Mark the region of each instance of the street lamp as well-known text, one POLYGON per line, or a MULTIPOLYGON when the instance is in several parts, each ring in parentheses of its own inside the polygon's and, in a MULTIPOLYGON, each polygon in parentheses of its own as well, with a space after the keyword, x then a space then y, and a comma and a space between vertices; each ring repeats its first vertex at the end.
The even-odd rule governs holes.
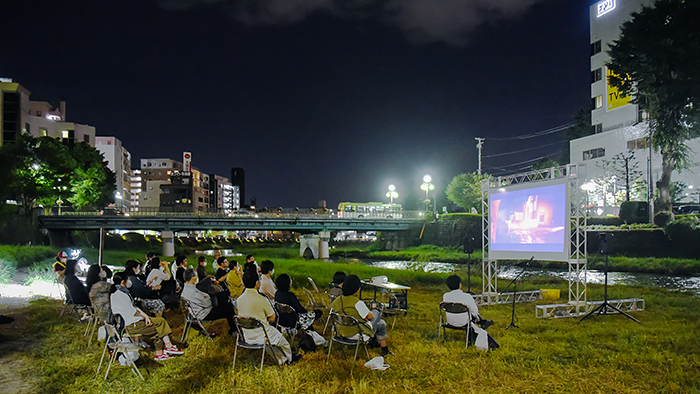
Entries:
POLYGON ((430 175, 425 175, 423 178, 424 183, 421 185, 421 189, 425 191, 426 193, 425 205, 425 210, 427 213, 428 209, 428 206, 430 201, 429 196, 429 191, 434 189, 434 184, 430 183, 432 179, 430 175))
POLYGON ((394 205, 393 204, 393 200, 394 198, 398 198, 398 194, 395 190, 395 186, 393 184, 388 186, 388 192, 386 193, 386 197, 390 198, 390 204, 394 205))
POLYGON ((60 217, 61 213, 61 207, 63 203, 62 199, 60 197, 56 200, 56 204, 58 205, 58 214, 60 217))

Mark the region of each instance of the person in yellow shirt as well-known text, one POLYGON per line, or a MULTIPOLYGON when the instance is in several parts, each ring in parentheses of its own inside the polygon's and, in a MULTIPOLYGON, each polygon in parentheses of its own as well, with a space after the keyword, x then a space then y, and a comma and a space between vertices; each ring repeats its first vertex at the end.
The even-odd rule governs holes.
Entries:
POLYGON ((237 299, 244 291, 244 286, 242 281, 243 273, 240 264, 234 260, 230 260, 229 263, 229 268, 230 270, 226 278, 230 294, 231 299, 237 299))

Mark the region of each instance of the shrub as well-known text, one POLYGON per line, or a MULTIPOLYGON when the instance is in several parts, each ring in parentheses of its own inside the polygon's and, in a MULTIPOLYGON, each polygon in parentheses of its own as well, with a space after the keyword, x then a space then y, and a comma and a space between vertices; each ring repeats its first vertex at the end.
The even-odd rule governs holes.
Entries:
POLYGON ((646 202, 640 201, 626 201, 621 203, 619 217, 626 223, 630 224, 635 223, 642 223, 647 221, 648 217, 648 207, 646 202))
POLYGON ((698 218, 694 216, 684 216, 668 224, 664 229, 665 232, 672 242, 677 244, 686 241, 691 241, 692 235, 698 227, 698 218))
POLYGON ((674 216, 672 212, 668 211, 660 211, 654 215, 654 224, 655 224, 659 227, 665 227, 666 225, 674 220, 674 216))

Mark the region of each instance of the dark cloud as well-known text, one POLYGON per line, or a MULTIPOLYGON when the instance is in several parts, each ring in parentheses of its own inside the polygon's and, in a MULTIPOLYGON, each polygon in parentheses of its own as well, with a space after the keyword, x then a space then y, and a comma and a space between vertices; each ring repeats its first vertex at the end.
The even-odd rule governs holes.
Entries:
POLYGON ((233 19, 248 25, 283 24, 292 24, 300 21, 315 12, 325 12, 340 18, 353 19, 362 19, 373 18, 402 30, 409 40, 416 42, 443 42, 453 45, 462 45, 467 42, 468 34, 480 25, 488 22, 517 17, 529 9, 534 4, 544 0, 160 0, 159 3, 163 8, 171 10, 184 10, 199 6, 217 6, 231 13, 233 19))

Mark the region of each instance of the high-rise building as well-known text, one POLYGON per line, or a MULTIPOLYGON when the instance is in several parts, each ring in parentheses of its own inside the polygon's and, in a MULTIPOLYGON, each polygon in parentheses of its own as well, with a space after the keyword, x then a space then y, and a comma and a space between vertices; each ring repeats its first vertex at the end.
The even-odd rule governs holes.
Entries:
POLYGON ((131 155, 122 145, 121 141, 115 137, 107 136, 97 136, 95 139, 95 148, 102 153, 110 168, 115 174, 116 187, 115 192, 115 205, 117 209, 123 212, 131 211, 131 185, 132 181, 131 166, 131 155))
POLYGON ((48 136, 60 139, 68 145, 78 142, 85 142, 94 147, 95 143, 95 127, 66 121, 66 102, 62 99, 58 107, 54 107, 46 102, 29 101, 29 97, 31 93, 24 87, 8 78, 0 78, 0 91, 2 95, 0 102, 0 146, 9 141, 13 141, 21 134, 28 133, 35 137, 48 136))
POLYGON ((210 211, 220 213, 229 214, 240 208, 240 192, 238 186, 233 186, 228 178, 218 175, 211 175, 210 178, 212 180, 210 190, 210 201, 216 204, 210 207, 210 211))
MULTIPOLYGON (((617 214, 619 210, 619 196, 623 190, 618 190, 620 182, 611 182, 610 187, 601 187, 601 181, 610 176, 611 171, 608 162, 617 155, 633 152, 634 156, 632 164, 636 163, 642 175, 639 179, 654 187, 661 174, 661 156, 647 145, 649 123, 646 114, 635 104, 631 103, 631 98, 622 96, 619 90, 609 85, 607 77, 609 73, 605 64, 610 58, 606 50, 619 38, 621 25, 631 19, 631 13, 641 11, 643 6, 652 6, 655 0, 601 0, 589 7, 590 29, 591 111, 592 135, 570 141, 570 163, 585 163, 587 180, 598 185, 597 190, 591 194, 591 202, 597 206, 591 211, 597 215, 617 214)), ((672 181, 680 181, 686 186, 681 193, 681 201, 698 201, 697 188, 700 184, 700 139, 691 139, 687 143, 695 157, 691 158, 690 171, 674 172, 672 181)), ((641 196, 637 194, 636 199, 647 200, 649 196, 641 196)))
POLYGON ((246 207, 245 196, 245 172, 243 168, 231 168, 231 183, 233 187, 238 187, 239 193, 239 200, 240 202, 239 207, 246 207))
POLYGON ((142 189, 142 184, 141 169, 131 169, 130 188, 130 212, 139 212, 139 206, 142 189))

